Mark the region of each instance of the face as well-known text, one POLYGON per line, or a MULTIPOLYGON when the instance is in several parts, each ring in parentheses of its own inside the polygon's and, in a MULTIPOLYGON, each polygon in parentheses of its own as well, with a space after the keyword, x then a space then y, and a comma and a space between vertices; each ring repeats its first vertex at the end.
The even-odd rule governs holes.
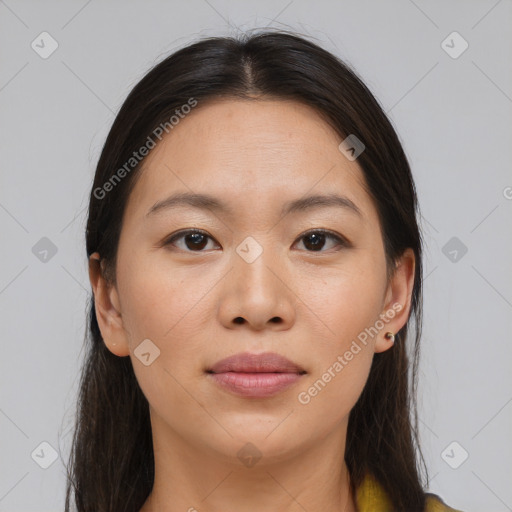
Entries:
POLYGON ((224 100, 197 107, 175 127, 148 156, 126 206, 118 250, 115 287, 104 282, 91 261, 91 281, 95 290, 97 315, 105 343, 114 354, 131 358, 137 379, 150 405, 153 430, 162 439, 195 447, 227 460, 235 460, 241 447, 250 441, 268 462, 300 452, 332 434, 345 432, 349 413, 363 390, 374 354, 393 346, 383 337, 387 331, 396 332, 404 325, 408 315, 414 263, 410 253, 405 254, 390 282, 386 278, 386 262, 378 214, 368 193, 357 161, 350 161, 337 149, 342 140, 312 108, 293 102, 224 100), (278 369, 210 373, 217 361, 241 353, 259 354, 273 352, 295 364, 279 375, 278 369))

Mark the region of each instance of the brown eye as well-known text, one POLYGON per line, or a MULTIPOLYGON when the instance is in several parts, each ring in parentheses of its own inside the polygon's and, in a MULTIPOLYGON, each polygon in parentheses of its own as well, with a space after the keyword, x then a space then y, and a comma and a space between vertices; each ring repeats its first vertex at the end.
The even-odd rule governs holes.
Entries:
MULTIPOLYGON (((330 249, 337 247, 345 247, 349 246, 348 242, 342 237, 327 230, 315 230, 302 235, 299 239, 303 244, 305 248, 308 252, 325 252, 330 249)), ((207 233, 200 230, 187 230, 172 235, 163 245, 171 245, 188 252, 205 252, 204 248, 211 249, 215 247, 207 247, 210 241, 215 242, 207 233)))
POLYGON ((203 249, 207 246, 209 241, 213 239, 206 233, 200 230, 186 230, 171 236, 163 245, 173 245, 185 251, 194 252, 203 252, 203 249))
POLYGON ((329 231, 323 230, 315 230, 301 236, 299 240, 302 240, 304 246, 308 252, 326 252, 321 250, 327 246, 327 249, 332 248, 334 243, 334 247, 339 246, 343 247, 348 245, 346 241, 341 237, 329 231))

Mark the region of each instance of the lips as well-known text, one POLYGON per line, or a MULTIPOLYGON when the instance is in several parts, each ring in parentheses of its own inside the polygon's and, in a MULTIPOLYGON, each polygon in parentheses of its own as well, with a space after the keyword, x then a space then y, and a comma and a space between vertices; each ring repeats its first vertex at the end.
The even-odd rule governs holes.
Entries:
POLYGON ((225 373, 229 372, 246 373, 292 373, 301 374, 306 373, 304 369, 281 355, 274 353, 250 354, 252 353, 240 353, 221 360, 216 363, 207 371, 210 373, 225 373))
POLYGON ((228 392, 247 398, 267 398, 283 391, 299 381, 306 372, 303 368, 277 353, 265 353, 261 354, 241 353, 219 361, 207 370, 208 377, 216 384, 228 392))

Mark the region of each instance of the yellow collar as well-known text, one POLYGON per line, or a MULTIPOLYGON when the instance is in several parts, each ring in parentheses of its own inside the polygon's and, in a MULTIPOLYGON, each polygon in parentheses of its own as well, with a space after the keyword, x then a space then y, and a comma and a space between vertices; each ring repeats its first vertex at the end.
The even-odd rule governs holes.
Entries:
POLYGON ((356 490, 356 501, 358 512, 387 512, 392 509, 392 504, 388 496, 382 487, 372 475, 367 474, 360 486, 356 490))
MULTIPOLYGON (((367 474, 360 486, 356 490, 356 503, 358 512, 389 512, 394 510, 393 506, 387 494, 383 488, 372 475, 367 474)), ((437 496, 433 494, 427 494, 425 512, 462 512, 448 506, 437 496)))

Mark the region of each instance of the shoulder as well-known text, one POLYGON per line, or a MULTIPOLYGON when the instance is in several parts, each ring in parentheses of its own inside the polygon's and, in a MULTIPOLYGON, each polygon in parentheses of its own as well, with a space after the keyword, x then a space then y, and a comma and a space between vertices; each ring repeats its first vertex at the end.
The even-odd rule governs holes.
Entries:
MULTIPOLYGON (((372 475, 368 474, 356 491, 356 502, 359 512, 387 512, 393 509, 392 503, 383 488, 372 475)), ((450 507, 437 495, 430 493, 426 493, 426 501, 425 512, 463 512, 450 507)))
POLYGON ((447 505, 440 497, 434 494, 428 493, 426 495, 426 505, 425 512, 463 512, 456 509, 452 508, 447 505))

